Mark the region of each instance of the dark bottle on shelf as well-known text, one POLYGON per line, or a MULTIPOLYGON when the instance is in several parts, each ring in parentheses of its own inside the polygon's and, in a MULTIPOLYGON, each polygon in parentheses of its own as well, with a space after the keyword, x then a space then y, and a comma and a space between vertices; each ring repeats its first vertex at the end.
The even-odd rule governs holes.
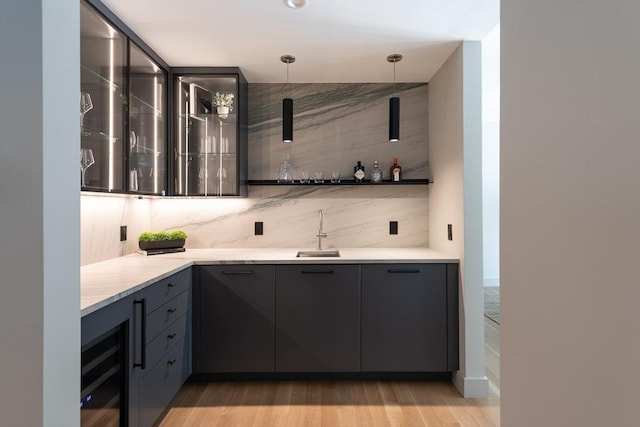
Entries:
POLYGON ((357 161, 357 165, 355 166, 354 167, 354 176, 355 182, 360 183, 364 182, 365 176, 365 168, 361 163, 361 161, 357 161))
POLYGON ((401 167, 398 163, 398 159, 397 157, 393 157, 393 164, 390 170, 390 175, 392 183, 393 182, 399 182, 401 179, 401 167))

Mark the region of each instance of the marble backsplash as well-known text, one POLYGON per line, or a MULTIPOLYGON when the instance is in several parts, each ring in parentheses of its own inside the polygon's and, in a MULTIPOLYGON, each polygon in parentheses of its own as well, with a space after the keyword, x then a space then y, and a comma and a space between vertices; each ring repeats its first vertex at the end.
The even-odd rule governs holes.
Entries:
POLYGON ((186 248, 243 247, 279 247, 314 248, 317 243, 316 235, 319 228, 319 208, 324 210, 324 230, 329 235, 323 242, 324 247, 428 247, 428 195, 426 186, 316 186, 250 187, 249 197, 237 199, 212 199, 198 198, 186 199, 166 198, 153 200, 151 223, 155 229, 183 229, 188 235, 186 248), (264 222, 264 236, 254 236, 254 222, 264 222), (389 221, 398 221, 399 235, 389 235, 389 221))
POLYGON ((296 177, 302 170, 310 173, 323 172, 326 178, 331 171, 340 171, 342 176, 351 177, 355 163, 359 160, 364 164, 368 175, 373 166, 373 160, 379 160, 385 179, 388 179, 392 157, 397 156, 402 167, 404 178, 428 178, 428 87, 426 83, 402 83, 395 85, 375 83, 327 83, 323 84, 249 84, 249 121, 248 125, 249 179, 277 179, 280 164, 284 155, 289 155, 296 177), (282 143, 282 98, 287 96, 294 99, 294 142, 290 144, 282 143), (395 94, 401 98, 400 119, 400 143, 388 143, 389 98, 395 94))
MULTIPOLYGON (((357 186, 250 186, 248 198, 221 198, 143 197, 82 192, 81 203, 82 265, 132 253, 137 249, 137 237, 140 232, 181 229, 188 233, 186 248, 239 247, 274 247, 315 248, 319 223, 319 208, 324 210, 324 231, 329 234, 322 244, 327 248, 356 247, 427 247, 429 242, 428 218, 429 204, 427 187, 410 185, 357 186), (119 225, 128 225, 128 241, 120 243, 119 239, 119 225), (254 222, 264 223, 264 235, 254 236, 254 222), (389 235, 389 221, 398 221, 398 235, 389 235)), ((361 160, 369 174, 374 160, 378 160, 387 179, 391 158, 397 156, 403 168, 403 178, 428 178, 427 138, 428 96, 426 83, 401 83, 394 89, 392 84, 249 84, 249 179, 276 179, 283 155, 289 154, 297 177, 301 171, 330 173, 337 170, 349 179, 356 161, 361 160), (281 143, 281 100, 284 95, 294 98, 294 144, 281 143), (388 98, 395 93, 401 97, 400 143, 388 143, 388 98)))
POLYGON ((136 196, 82 192, 81 197, 81 266, 132 253, 137 249, 137 236, 144 231, 151 229, 151 210, 153 199, 149 198, 140 199, 136 196), (128 238, 126 242, 120 242, 120 225, 126 225, 128 238))

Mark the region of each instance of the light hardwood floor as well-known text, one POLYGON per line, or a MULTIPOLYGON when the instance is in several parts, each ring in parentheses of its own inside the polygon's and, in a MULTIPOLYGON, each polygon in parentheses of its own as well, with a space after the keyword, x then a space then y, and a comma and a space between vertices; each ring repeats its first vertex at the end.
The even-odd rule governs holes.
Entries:
POLYGON ((464 399, 450 382, 313 381, 189 383, 182 388, 158 425, 162 427, 201 426, 230 426, 234 427, 255 426, 386 426, 499 427, 499 326, 485 318, 485 342, 486 374, 490 382, 490 396, 486 399, 464 399))

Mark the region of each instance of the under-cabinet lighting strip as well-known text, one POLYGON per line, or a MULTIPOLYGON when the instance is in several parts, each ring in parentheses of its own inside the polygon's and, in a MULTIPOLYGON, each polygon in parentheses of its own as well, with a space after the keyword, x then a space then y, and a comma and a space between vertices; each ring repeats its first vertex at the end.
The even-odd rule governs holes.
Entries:
POLYGON ((109 98, 109 139, 108 143, 109 149, 109 183, 108 188, 111 192, 114 188, 114 136, 114 93, 115 89, 114 80, 114 41, 113 34, 110 43, 110 56, 109 79, 110 83, 109 98))
POLYGON ((159 107, 158 102, 158 80, 157 76, 154 76, 154 127, 153 131, 154 143, 154 193, 158 194, 158 158, 159 154, 158 149, 158 111, 159 107))
POLYGON ((182 126, 183 124, 181 118, 183 114, 182 107, 183 109, 182 92, 182 82, 180 82, 178 89, 178 103, 179 107, 178 116, 178 162, 178 174, 177 172, 178 180, 178 193, 183 195, 183 189, 182 185, 183 181, 182 179, 183 175, 182 176, 183 171, 181 158, 182 152, 182 143, 181 139, 182 135, 182 126))

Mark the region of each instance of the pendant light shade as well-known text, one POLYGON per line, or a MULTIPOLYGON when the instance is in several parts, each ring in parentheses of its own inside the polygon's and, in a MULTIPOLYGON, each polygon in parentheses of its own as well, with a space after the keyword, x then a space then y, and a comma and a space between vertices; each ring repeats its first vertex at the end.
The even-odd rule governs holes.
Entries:
POLYGON ((282 130, 283 140, 284 143, 293 143, 293 99, 289 98, 284 98, 282 102, 283 128, 282 130))
POLYGON ((389 142, 399 142, 399 121, 400 101, 399 97, 393 97, 389 99, 389 142))
MULTIPOLYGON (((399 97, 395 96, 390 98, 389 103, 389 142, 399 142, 399 135, 400 105, 400 101, 399 97)), ((387 61, 393 63, 394 69, 394 74, 393 78, 394 86, 394 92, 396 91, 395 86, 396 79, 395 66, 396 62, 398 62, 402 59, 402 55, 398 54, 392 54, 387 57, 387 61)))
MULTIPOLYGON (((283 143, 293 143, 293 99, 287 97, 283 99, 282 107, 283 129, 283 143)), ((291 55, 284 55, 280 58, 283 63, 286 63, 287 67, 286 78, 287 86, 289 81, 289 64, 295 62, 295 57, 291 55)))

